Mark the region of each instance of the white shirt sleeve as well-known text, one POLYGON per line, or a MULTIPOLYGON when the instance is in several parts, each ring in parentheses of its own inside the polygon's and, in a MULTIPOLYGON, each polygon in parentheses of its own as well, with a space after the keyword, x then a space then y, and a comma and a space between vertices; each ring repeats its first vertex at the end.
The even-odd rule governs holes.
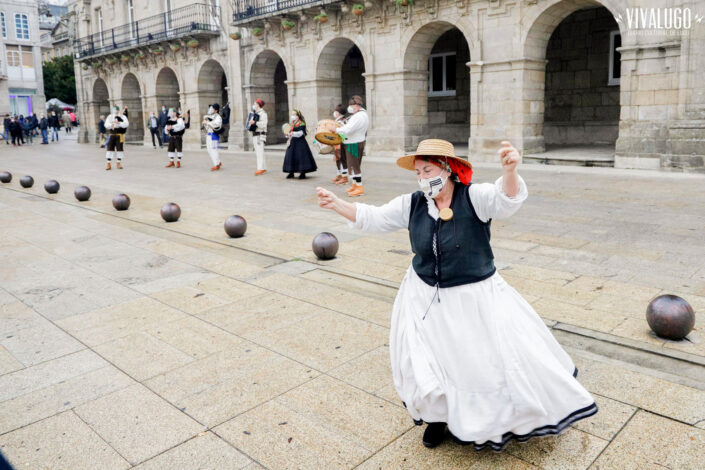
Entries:
POLYGON ((395 197, 394 199, 380 207, 362 203, 355 203, 356 209, 356 222, 348 222, 349 227, 368 232, 378 232, 376 233, 389 232, 408 227, 410 213, 411 193, 395 197))
POLYGON ((267 114, 263 109, 259 114, 259 119, 260 120, 256 121, 256 125, 257 131, 261 132, 265 132, 267 131, 268 119, 267 114))
POLYGON ((295 138, 302 137, 303 135, 303 131, 293 131, 291 135, 295 138))
POLYGON ((365 123, 364 116, 359 112, 352 115, 344 125, 337 129, 338 134, 348 135, 353 133, 358 130, 362 129, 365 123))
POLYGON ((123 128, 128 128, 129 123, 127 117, 125 116, 121 116, 122 120, 118 125, 123 128))
POLYGON ((515 213, 521 206, 528 196, 528 190, 524 181, 521 176, 517 175, 519 183, 519 191, 516 196, 510 197, 505 193, 502 187, 502 181, 503 177, 498 178, 494 184, 489 183, 470 184, 469 191, 470 200, 477 215, 484 223, 491 219, 506 219, 515 213))
POLYGON ((185 129, 185 124, 182 118, 178 118, 176 123, 172 128, 173 131, 178 132, 184 129, 185 129))

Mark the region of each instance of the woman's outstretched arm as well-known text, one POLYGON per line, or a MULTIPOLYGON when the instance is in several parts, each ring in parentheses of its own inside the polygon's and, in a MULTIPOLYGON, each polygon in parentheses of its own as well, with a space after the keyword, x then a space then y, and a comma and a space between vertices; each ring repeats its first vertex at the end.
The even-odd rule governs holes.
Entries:
POLYGON ((356 222, 356 214, 357 210, 355 203, 350 203, 339 198, 335 194, 330 191, 317 186, 318 203, 320 207, 333 210, 352 222, 356 222))
POLYGON ((350 203, 339 198, 328 190, 319 187, 317 190, 319 206, 335 211, 350 221, 348 226, 367 232, 374 232, 379 233, 388 232, 408 227, 411 201, 411 194, 405 194, 397 197, 382 206, 377 206, 361 203, 350 203))

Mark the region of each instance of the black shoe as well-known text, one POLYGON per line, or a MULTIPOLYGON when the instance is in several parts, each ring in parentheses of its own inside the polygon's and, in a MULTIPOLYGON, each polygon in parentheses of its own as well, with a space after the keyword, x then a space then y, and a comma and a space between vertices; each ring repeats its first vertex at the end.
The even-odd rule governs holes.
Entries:
POLYGON ((293 179, 295 175, 293 174, 295 173, 289 173, 286 178, 287 179, 293 179))
POLYGON ((422 440, 425 447, 431 448, 435 447, 443 442, 445 435, 446 423, 429 423, 424 433, 422 440))
POLYGON ((301 173, 298 178, 299 179, 305 179, 307 178, 305 174, 306 173, 301 173))

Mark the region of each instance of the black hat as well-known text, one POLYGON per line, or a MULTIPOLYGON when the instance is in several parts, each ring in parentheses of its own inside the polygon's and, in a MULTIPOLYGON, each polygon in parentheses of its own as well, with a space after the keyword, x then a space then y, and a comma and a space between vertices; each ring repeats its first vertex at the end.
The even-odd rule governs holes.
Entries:
POLYGON ((218 103, 214 103, 211 105, 215 111, 219 111, 220 109, 220 105, 218 103))

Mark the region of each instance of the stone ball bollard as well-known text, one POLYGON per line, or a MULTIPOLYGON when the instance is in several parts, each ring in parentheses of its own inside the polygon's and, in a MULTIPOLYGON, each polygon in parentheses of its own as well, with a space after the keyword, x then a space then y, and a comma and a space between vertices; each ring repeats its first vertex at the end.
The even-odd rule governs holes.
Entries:
POLYGON ((165 222, 177 222, 181 214, 181 210, 179 206, 175 203, 169 202, 162 207, 160 213, 165 222))
POLYGON ((322 260, 329 260, 335 257, 339 248, 339 243, 337 238, 332 233, 326 232, 322 232, 315 236, 312 243, 312 248, 315 255, 322 260))
POLYGON ((91 195, 91 189, 86 186, 80 186, 75 189, 74 194, 75 198, 79 201, 82 202, 87 201, 90 199, 91 195))
POLYGON ((60 184, 55 180, 50 180, 45 183, 44 187, 47 193, 52 194, 58 193, 58 192, 60 188, 60 184))
POLYGON ((112 199, 112 203, 114 208, 119 211, 123 211, 128 209, 130 205, 131 201, 129 197, 125 194, 122 193, 117 195, 112 199))
POLYGON ((681 297, 675 295, 668 294, 658 296, 651 301, 647 307, 646 316, 647 322, 656 335, 667 339, 678 340, 682 339, 688 335, 692 330, 695 324, 695 314, 691 305, 681 297))
POLYGON ((242 237, 245 233, 247 229, 247 223, 245 219, 241 216, 237 215, 232 215, 225 220, 224 225, 224 229, 228 236, 232 238, 237 238, 242 237))
POLYGON ((20 185, 24 188, 30 188, 34 185, 34 180, 31 176, 27 175, 20 178, 20 185))
POLYGON ((10 183, 12 179, 12 174, 8 172, 4 171, 5 172, 0 172, 0 182, 5 183, 10 183))

